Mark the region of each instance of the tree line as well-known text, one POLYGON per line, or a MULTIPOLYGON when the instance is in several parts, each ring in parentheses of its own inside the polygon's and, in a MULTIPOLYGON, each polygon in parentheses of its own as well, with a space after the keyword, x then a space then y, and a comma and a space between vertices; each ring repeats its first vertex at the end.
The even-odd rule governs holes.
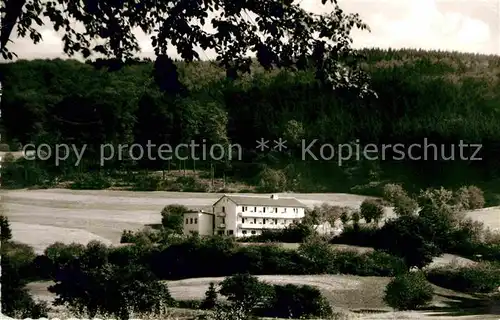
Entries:
POLYGON ((452 188, 462 181, 491 181, 497 177, 499 129, 497 118, 498 91, 495 78, 479 66, 486 62, 492 69, 498 66, 497 58, 436 52, 364 50, 364 66, 371 78, 371 85, 379 97, 361 98, 346 91, 332 91, 317 81, 314 70, 296 71, 268 71, 258 67, 249 75, 233 81, 224 76, 224 71, 213 62, 176 63, 180 93, 171 94, 161 89, 154 80, 155 66, 151 61, 133 61, 119 70, 112 72, 95 61, 86 63, 58 60, 19 61, 2 65, 3 98, 2 135, 14 151, 19 144, 35 143, 88 145, 83 162, 76 168, 71 157, 56 168, 51 160, 38 162, 36 166, 43 166, 49 176, 101 170, 98 154, 100 144, 165 143, 175 145, 193 140, 199 143, 239 143, 244 149, 242 161, 149 161, 107 161, 104 169, 123 170, 130 167, 135 170, 188 169, 215 169, 215 175, 233 177, 238 180, 253 180, 267 166, 286 171, 287 179, 299 182, 297 186, 286 185, 298 191, 332 189, 331 176, 350 187, 359 182, 368 182, 370 172, 381 175, 374 180, 383 178, 412 180, 414 185, 435 184, 443 181, 452 188), (402 144, 423 143, 425 137, 431 143, 450 145, 463 142, 482 144, 481 161, 357 161, 356 157, 340 166, 334 161, 301 161, 300 141, 318 139, 317 150, 322 143, 342 144, 349 143, 402 144), (262 136, 270 140, 281 138, 287 140, 288 152, 263 155, 255 152, 255 144, 262 136))

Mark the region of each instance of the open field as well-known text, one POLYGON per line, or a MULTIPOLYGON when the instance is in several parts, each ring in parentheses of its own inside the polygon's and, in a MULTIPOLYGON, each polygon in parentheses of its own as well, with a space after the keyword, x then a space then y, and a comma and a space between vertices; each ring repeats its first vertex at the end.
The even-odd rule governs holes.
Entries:
MULTIPOLYGON (((6 213, 10 220, 13 231, 14 240, 31 245, 39 252, 52 243, 58 241, 68 243, 73 242, 86 243, 94 238, 109 244, 118 243, 123 229, 129 229, 134 230, 142 228, 145 224, 158 224, 161 220, 160 211, 165 206, 171 204, 182 204, 192 208, 208 208, 223 194, 209 193, 153 192, 71 190, 61 189, 50 189, 46 190, 26 190, 4 191, 3 196, 6 213)), ((281 194, 281 196, 294 196, 307 205, 311 206, 325 202, 334 205, 356 207, 367 197, 347 194, 290 194, 281 194)), ((494 207, 471 212, 469 215, 483 222, 492 229, 500 228, 500 207, 494 207)), ((392 210, 388 209, 389 217, 392 210)))
MULTIPOLYGON (((302 285, 310 285, 318 287, 336 310, 345 313, 353 313, 351 319, 449 319, 453 318, 474 319, 498 319, 498 315, 491 314, 491 307, 483 300, 467 295, 436 287, 436 296, 429 310, 417 312, 394 313, 383 302, 384 289, 390 278, 376 277, 364 277, 339 275, 295 276, 272 275, 258 277, 262 280, 274 284, 292 283, 302 285)), ((186 300, 196 300, 203 299, 204 293, 208 288, 210 282, 219 283, 224 278, 196 278, 174 281, 167 281, 170 292, 175 299, 186 300)), ((29 284, 29 289, 37 298, 50 301, 54 298, 45 290, 50 282, 38 282, 29 284)))
MULTIPOLYGON (((160 212, 164 206, 171 204, 182 204, 192 208, 208 208, 223 194, 207 193, 150 192, 108 191, 75 191, 63 189, 51 189, 47 190, 25 190, 5 191, 3 196, 6 213, 10 220, 13 231, 14 240, 26 243, 32 246, 39 252, 55 241, 85 243, 93 239, 97 239, 107 243, 118 243, 123 229, 137 230, 145 226, 143 225, 160 223, 161 219, 160 212)), ((289 194, 295 196, 308 205, 320 204, 325 201, 335 205, 358 207, 366 197, 344 194, 289 194)))

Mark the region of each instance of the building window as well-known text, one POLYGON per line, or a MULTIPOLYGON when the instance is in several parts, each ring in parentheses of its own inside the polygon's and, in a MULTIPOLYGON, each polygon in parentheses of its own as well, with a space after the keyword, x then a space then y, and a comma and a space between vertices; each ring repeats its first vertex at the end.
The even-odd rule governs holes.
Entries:
POLYGON ((254 218, 254 222, 256 225, 257 221, 257 220, 258 219, 254 218))
POLYGON ((263 219, 263 224, 266 224, 266 219, 263 219))
POLYGON ((257 207, 254 207, 254 212, 257 212, 257 207))
POLYGON ((278 219, 274 219, 274 224, 278 224, 278 219))
POLYGON ((248 233, 246 232, 248 231, 244 230, 243 229, 242 234, 246 235, 248 233))
POLYGON ((242 218, 242 223, 245 223, 245 218, 242 218))
POLYGON ((186 219, 186 224, 190 223, 189 222, 189 219, 187 217, 186 219))
POLYGON ((247 207, 243 206, 245 207, 242 207, 242 211, 245 212, 247 211, 247 207))
POLYGON ((198 223, 198 219, 196 217, 194 220, 195 225, 196 224, 198 223))
POLYGON ((263 207, 263 213, 267 212, 266 211, 266 207, 263 207))
POLYGON ((278 208, 274 208, 274 212, 277 213, 278 212, 278 208))
POLYGON ((224 231, 218 231, 218 235, 224 235, 224 231))
POLYGON ((232 230, 228 230, 227 233, 229 235, 233 235, 234 233, 234 231, 232 230))
POLYGON ((251 234, 254 235, 256 234, 256 231, 251 231, 251 234))
POLYGON ((193 218, 190 218, 190 224, 193 224, 193 218))
POLYGON ((225 218, 222 218, 222 223, 225 224, 225 218))
POLYGON ((225 213, 225 207, 223 205, 222 210, 222 212, 225 213))

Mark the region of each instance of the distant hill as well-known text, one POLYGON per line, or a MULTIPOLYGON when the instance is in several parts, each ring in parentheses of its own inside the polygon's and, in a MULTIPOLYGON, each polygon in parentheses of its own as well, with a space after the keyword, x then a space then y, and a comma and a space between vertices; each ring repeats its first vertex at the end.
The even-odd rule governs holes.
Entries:
MULTIPOLYGON (((103 143, 119 143, 146 142, 178 144, 183 141, 207 139, 207 143, 229 142, 243 145, 244 159, 224 168, 226 176, 238 180, 255 180, 265 167, 281 170, 288 181, 296 181, 287 187, 299 191, 325 191, 358 192, 384 181, 402 181, 414 189, 430 185, 446 185, 452 187, 470 183, 492 186, 498 177, 500 153, 500 58, 495 56, 416 50, 390 50, 369 49, 360 51, 367 56, 363 65, 371 77, 373 87, 380 98, 363 100, 326 90, 316 83, 312 72, 265 71, 255 66, 252 73, 233 83, 224 79, 225 73, 212 62, 178 63, 181 83, 187 88, 186 94, 178 98, 161 95, 151 78, 152 63, 148 61, 129 65, 118 71, 110 73, 73 60, 43 60, 21 61, 0 65, 0 72, 3 76, 2 119, 6 137, 13 143, 69 142, 96 146, 103 143), (425 138, 431 143, 447 147, 460 142, 482 144, 481 161, 379 161, 351 159, 339 166, 336 158, 329 161, 301 160, 300 141, 319 140, 313 152, 319 153, 321 143, 342 144, 347 143, 404 144, 423 143, 425 138), (255 141, 263 137, 272 140, 282 137, 289 142, 288 152, 264 156, 254 150, 255 141)), ((138 163, 143 168, 157 168, 162 164, 145 161, 138 163)), ((392 159, 395 155, 389 151, 385 159, 392 159)))

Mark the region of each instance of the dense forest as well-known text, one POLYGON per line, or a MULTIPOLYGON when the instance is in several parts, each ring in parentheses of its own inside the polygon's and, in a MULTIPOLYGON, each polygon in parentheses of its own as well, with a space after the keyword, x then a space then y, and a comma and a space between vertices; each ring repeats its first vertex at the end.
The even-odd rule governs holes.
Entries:
MULTIPOLYGON (((100 181, 121 173, 126 177, 142 172, 166 171, 167 175, 176 170, 207 172, 212 179, 222 179, 270 189, 316 192, 322 191, 372 193, 384 182, 403 182, 410 191, 433 185, 442 185, 453 188, 465 184, 476 184, 493 193, 499 173, 500 145, 500 95, 498 76, 500 61, 499 57, 443 52, 369 49, 361 52, 365 57, 363 65, 370 76, 372 87, 379 96, 362 98, 322 86, 315 79, 313 72, 265 71, 256 67, 250 73, 236 80, 227 80, 225 72, 213 62, 177 63, 180 76, 176 94, 163 93, 152 79, 153 64, 149 61, 137 61, 117 70, 110 70, 98 62, 83 63, 72 60, 43 60, 19 61, 0 65, 2 78, 2 142, 8 142, 11 152, 28 143, 53 145, 64 143, 88 146, 83 161, 77 166, 69 158, 56 168, 53 161, 18 161, 7 167, 2 175, 4 185, 25 186, 64 181, 83 181, 82 175, 99 175, 101 188, 118 184, 100 181), (348 143, 403 144, 422 143, 425 137, 431 143, 451 145, 463 142, 483 145, 480 153, 481 161, 391 161, 389 155, 382 161, 352 159, 339 166, 337 160, 324 161, 302 160, 299 142, 318 139, 318 146, 322 143, 341 144, 348 143), (243 149, 243 159, 236 161, 150 161, 108 161, 101 167, 98 155, 100 144, 146 144, 148 140, 157 145, 164 143, 173 145, 194 140, 207 143, 240 144, 243 149), (255 151, 256 141, 263 137, 272 141, 282 137, 289 142, 287 152, 260 153, 255 151)), ((162 189, 156 180, 141 189, 162 189)))

